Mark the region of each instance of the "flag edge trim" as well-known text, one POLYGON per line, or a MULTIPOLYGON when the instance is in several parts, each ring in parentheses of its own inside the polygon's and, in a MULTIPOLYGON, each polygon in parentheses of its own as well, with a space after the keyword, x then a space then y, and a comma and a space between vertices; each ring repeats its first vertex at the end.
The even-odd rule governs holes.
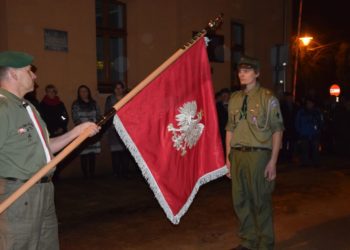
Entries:
POLYGON ((134 158, 137 164, 140 169, 143 176, 146 180, 167 217, 173 224, 179 224, 181 217, 187 212, 201 186, 211 181, 219 178, 227 174, 228 172, 226 165, 223 166, 211 172, 207 173, 198 179, 190 195, 185 203, 181 208, 179 212, 175 216, 173 213, 165 199, 163 194, 149 169, 147 164, 141 155, 136 145, 125 128, 122 122, 117 114, 116 114, 113 122, 118 133, 124 143, 129 150, 131 154, 134 158))

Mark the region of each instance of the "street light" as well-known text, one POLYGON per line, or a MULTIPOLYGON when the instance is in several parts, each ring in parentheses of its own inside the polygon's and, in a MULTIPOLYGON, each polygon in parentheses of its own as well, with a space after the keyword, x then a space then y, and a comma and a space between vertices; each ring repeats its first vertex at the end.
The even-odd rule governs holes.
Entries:
POLYGON ((313 37, 307 36, 303 36, 305 37, 301 37, 298 39, 302 42, 303 46, 308 46, 313 39, 313 37))
POLYGON ((294 101, 295 101, 296 97, 296 91, 297 75, 298 69, 299 53, 300 45, 306 47, 310 44, 313 39, 313 37, 309 36, 305 36, 303 37, 299 37, 295 40, 300 42, 296 44, 295 58, 294 65, 293 83, 292 88, 292 93, 294 101))

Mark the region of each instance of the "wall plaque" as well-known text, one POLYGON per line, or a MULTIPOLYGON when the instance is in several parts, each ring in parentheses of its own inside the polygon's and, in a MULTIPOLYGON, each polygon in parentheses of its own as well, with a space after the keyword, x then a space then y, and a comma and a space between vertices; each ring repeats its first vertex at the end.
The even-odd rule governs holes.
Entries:
POLYGON ((68 33, 65 31, 56 30, 52 29, 44 29, 44 46, 46 50, 59 51, 64 52, 68 52, 68 33))

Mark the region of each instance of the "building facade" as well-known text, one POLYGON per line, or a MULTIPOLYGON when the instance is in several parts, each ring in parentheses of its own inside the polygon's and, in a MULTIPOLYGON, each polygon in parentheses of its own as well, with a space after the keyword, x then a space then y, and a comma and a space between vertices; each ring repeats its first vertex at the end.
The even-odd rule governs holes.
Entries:
MULTIPOLYGON (((69 110, 77 94, 77 87, 81 84, 88 85, 102 110, 111 83, 119 80, 125 82, 129 89, 136 85, 191 38, 193 34, 206 26, 208 21, 223 12, 225 21, 212 38, 216 45, 211 49, 212 57, 211 66, 214 89, 238 87, 238 82, 234 71, 235 63, 242 53, 261 59, 261 81, 264 86, 276 89, 275 69, 276 53, 270 53, 278 45, 289 43, 291 24, 291 0, 270 0, 266 1, 248 0, 218 0, 214 1, 202 0, 129 0, 115 1, 93 0, 30 0, 0 0, 0 51, 9 50, 16 50, 28 52, 34 56, 37 69, 37 95, 39 102, 44 95, 44 89, 47 84, 55 84, 61 98, 69 110)), ((108 171, 110 165, 108 147, 104 144, 99 163, 102 171, 108 171)), ((67 168, 64 174, 71 175, 81 171, 77 168, 67 168)), ((287 71, 286 81, 289 76, 287 71)))

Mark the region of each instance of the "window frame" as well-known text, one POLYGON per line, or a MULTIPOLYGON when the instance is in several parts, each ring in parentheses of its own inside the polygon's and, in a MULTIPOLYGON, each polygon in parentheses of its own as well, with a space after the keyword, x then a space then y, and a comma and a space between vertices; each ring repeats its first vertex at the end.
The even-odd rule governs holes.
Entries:
MULTIPOLYGON (((95 14, 96 16, 96 3, 99 1, 102 5, 102 26, 97 26, 97 19, 95 16, 96 33, 96 47, 97 45, 97 38, 100 37, 102 38, 103 48, 103 80, 99 80, 97 76, 98 91, 101 93, 110 93, 113 91, 112 87, 114 83, 118 82, 120 80, 111 80, 111 66, 110 41, 111 38, 121 38, 123 41, 123 51, 121 56, 124 58, 127 58, 127 29, 126 31, 127 23, 127 13, 126 4, 122 2, 115 0, 95 0, 95 14), (110 27, 109 21, 110 21, 109 17, 110 3, 112 3, 121 6, 123 11, 122 24, 122 28, 114 27, 110 27)), ((127 89, 127 65, 124 65, 125 71, 121 74, 123 74, 123 83, 127 89)), ((97 71, 98 64, 97 55, 97 50, 96 52, 96 73, 97 71)), ((126 64, 126 60, 124 63, 126 64)))
POLYGON ((244 24, 236 21, 231 21, 231 44, 230 48, 231 54, 231 85, 235 88, 239 87, 239 82, 237 72, 237 64, 239 62, 234 60, 234 56, 237 52, 244 56, 245 52, 245 33, 244 24), (235 26, 239 28, 241 32, 241 40, 240 44, 234 42, 238 39, 236 39, 234 30, 235 26))

